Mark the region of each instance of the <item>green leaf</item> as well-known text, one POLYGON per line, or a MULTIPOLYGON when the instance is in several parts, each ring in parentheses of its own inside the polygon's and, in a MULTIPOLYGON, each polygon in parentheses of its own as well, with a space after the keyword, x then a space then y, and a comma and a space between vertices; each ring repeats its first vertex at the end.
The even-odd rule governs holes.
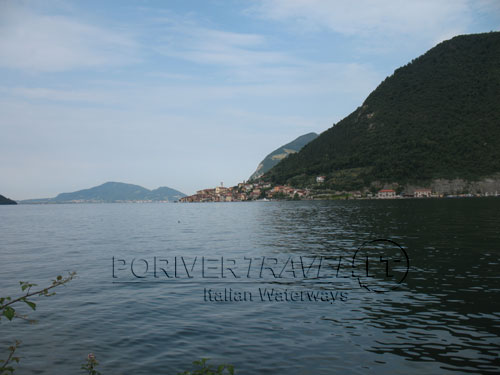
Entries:
POLYGON ((7 319, 12 320, 15 315, 15 309, 9 306, 5 307, 2 313, 7 319))
POLYGON ((26 300, 24 300, 25 303, 33 309, 31 310, 36 310, 36 304, 33 302, 26 300))

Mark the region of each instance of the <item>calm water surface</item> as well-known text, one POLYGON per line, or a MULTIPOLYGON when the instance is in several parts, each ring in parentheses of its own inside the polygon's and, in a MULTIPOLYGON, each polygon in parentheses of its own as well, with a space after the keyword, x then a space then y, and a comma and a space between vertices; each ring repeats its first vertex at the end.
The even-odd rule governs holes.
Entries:
POLYGON ((32 326, 23 320, 0 322, 0 347, 6 347, 16 338, 24 342, 18 351, 22 358, 18 374, 77 374, 89 351, 97 354, 102 374, 173 374, 190 368, 191 361, 208 356, 213 363, 232 363, 240 374, 500 374, 500 198, 478 199, 315 202, 274 202, 211 204, 125 204, 0 206, 0 295, 16 295, 19 280, 32 281, 44 286, 56 275, 75 270, 79 276, 51 298, 38 298, 38 309, 29 316, 40 321, 32 326), (137 279, 125 270, 112 277, 112 257, 128 260, 162 258, 224 257, 237 259, 266 257, 284 259, 312 256, 340 258, 342 267, 352 266, 352 256, 364 242, 379 238, 391 239, 406 249, 410 259, 410 273, 397 289, 383 293, 369 292, 352 277, 334 281, 294 279, 278 280, 251 278, 224 280, 195 277, 172 279, 152 276, 150 267, 144 278, 137 279), (312 301, 262 302, 258 296, 259 288, 295 291, 318 291, 343 290, 347 297, 330 302, 312 301), (204 288, 215 290, 231 289, 252 292, 254 300, 245 302, 205 302, 204 288))

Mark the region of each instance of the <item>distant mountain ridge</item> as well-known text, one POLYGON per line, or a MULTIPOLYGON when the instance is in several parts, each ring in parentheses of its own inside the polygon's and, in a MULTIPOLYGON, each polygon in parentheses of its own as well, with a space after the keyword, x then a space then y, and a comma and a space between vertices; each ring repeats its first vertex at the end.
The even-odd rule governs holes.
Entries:
POLYGON ((0 205, 15 205, 18 203, 15 201, 5 197, 2 195, 0 195, 0 205))
POLYGON ((500 32, 457 36, 436 46, 404 66, 395 70, 394 74, 383 81, 355 111, 308 144, 298 153, 291 155, 269 171, 263 178, 278 184, 288 183, 294 186, 310 186, 315 184, 317 176, 325 176, 323 187, 338 190, 352 190, 393 184, 427 186, 440 179, 448 181, 477 181, 489 178, 500 172, 500 32))
POLYGON ((249 180, 257 179, 263 175, 280 162, 291 154, 298 152, 307 144, 316 138, 319 135, 313 132, 312 132, 304 135, 300 136, 294 140, 280 147, 269 154, 260 162, 255 172, 250 176, 249 180))
POLYGON ((33 199, 21 201, 21 203, 57 203, 86 202, 105 202, 109 203, 118 202, 141 201, 177 201, 186 195, 180 191, 167 187, 160 187, 154 190, 150 190, 138 185, 116 182, 107 182, 99 186, 68 193, 61 193, 54 198, 40 199, 33 199))

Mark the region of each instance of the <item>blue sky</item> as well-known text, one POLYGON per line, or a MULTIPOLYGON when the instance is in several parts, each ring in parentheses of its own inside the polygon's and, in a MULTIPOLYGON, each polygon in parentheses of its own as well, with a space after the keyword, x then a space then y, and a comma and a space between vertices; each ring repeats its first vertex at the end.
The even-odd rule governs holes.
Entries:
POLYGON ((214 186, 222 182, 228 187, 248 178, 265 154, 307 132, 322 132, 357 108, 387 75, 440 42, 460 34, 498 30, 500 23, 500 2, 492 0, 376 0, 340 1, 330 0, 180 1, 60 1, 0 1, 0 194, 16 199, 47 197, 112 181, 135 183, 150 188, 169 186, 190 194, 201 188, 214 186))

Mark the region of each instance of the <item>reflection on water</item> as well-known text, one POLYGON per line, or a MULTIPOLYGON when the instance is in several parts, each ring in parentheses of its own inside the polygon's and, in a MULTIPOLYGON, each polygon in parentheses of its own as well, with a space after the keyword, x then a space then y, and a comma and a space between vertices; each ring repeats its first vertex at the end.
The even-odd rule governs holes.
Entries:
POLYGON ((374 201, 236 203, 228 204, 115 204, 0 207, 0 282, 2 295, 15 293, 19 279, 42 283, 67 270, 76 270, 80 276, 52 298, 39 300, 39 310, 29 314, 40 322, 32 327, 21 321, 9 323, 2 320, 0 344, 5 346, 15 338, 23 339, 21 369, 23 374, 49 373, 60 374, 76 373, 89 351, 97 353, 103 374, 174 374, 189 367, 190 362, 200 357, 235 364, 238 374, 401 374, 416 373, 435 374, 500 373, 500 275, 500 199, 486 199, 374 201), (333 279, 267 279, 209 280, 196 277, 188 280, 150 279, 140 283, 113 283, 111 261, 113 256, 129 259, 135 258, 176 257, 279 258, 321 257, 339 260, 346 277, 333 279), (407 250, 410 260, 409 276, 395 289, 382 294, 367 291, 350 272, 353 254, 364 242, 380 238, 391 239, 407 250), (303 300, 263 302, 258 295, 263 289, 292 293, 347 291, 347 298, 324 301, 303 300), (204 292, 207 288, 216 291, 251 291, 255 300, 244 302, 205 302, 204 292))

